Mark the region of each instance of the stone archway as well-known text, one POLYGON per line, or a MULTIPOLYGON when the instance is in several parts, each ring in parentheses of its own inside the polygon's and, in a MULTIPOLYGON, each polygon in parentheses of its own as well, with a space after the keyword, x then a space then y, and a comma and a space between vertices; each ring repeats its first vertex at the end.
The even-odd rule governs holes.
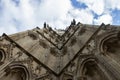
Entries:
POLYGON ((99 37, 98 43, 96 44, 98 44, 97 48, 97 52, 98 52, 96 55, 96 57, 98 61, 104 69, 109 78, 109 79, 114 80, 112 79, 117 80, 119 80, 120 79, 119 74, 120 76, 120 65, 119 67, 120 63, 120 53, 119 55, 120 49, 120 39, 118 35, 118 31, 109 31, 111 32, 107 32, 101 35, 101 37, 99 37))
POLYGON ((111 30, 111 32, 102 37, 100 41, 99 40, 99 44, 98 48, 100 53, 102 53, 102 55, 105 55, 103 56, 109 59, 113 60, 118 63, 120 64, 120 40, 118 36, 118 31, 114 31, 112 32, 111 30))
POLYGON ((85 59, 80 66, 79 71, 81 72, 77 74, 79 75, 79 76, 78 80, 108 80, 107 76, 106 78, 104 74, 104 73, 98 65, 98 64, 95 59, 91 58, 87 58, 89 59, 85 59))
POLYGON ((17 64, 13 64, 15 65, 11 65, 5 70, 6 74, 0 78, 0 80, 29 80, 29 73, 25 66, 17 64))
POLYGON ((112 37, 110 38, 105 41, 104 40, 103 46, 103 50, 106 57, 109 57, 114 60, 118 63, 120 64, 120 40, 116 37, 112 37))
POLYGON ((91 61, 90 61, 86 63, 85 63, 84 67, 85 65, 85 70, 86 80, 106 80, 105 76, 101 73, 103 73, 100 69, 95 62, 91 61))
POLYGON ((0 49, 0 65, 2 65, 5 59, 5 51, 2 49, 0 49))
POLYGON ((119 38, 114 37, 112 38, 111 38, 105 41, 103 45, 103 49, 105 53, 105 55, 111 58, 116 61, 116 62, 120 64, 120 40, 117 39, 119 38))

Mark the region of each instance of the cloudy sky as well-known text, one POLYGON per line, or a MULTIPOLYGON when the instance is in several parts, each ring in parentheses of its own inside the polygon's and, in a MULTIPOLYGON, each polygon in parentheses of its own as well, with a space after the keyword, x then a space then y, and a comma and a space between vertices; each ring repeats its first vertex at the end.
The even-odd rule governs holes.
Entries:
POLYGON ((70 23, 73 19, 76 19, 77 22, 80 22, 86 24, 99 24, 99 25, 103 22, 106 24, 120 25, 120 0, 0 0, 0 36, 3 32, 4 33, 10 34, 35 28, 37 26, 41 28, 43 27, 43 23, 46 22, 52 27, 54 28, 61 29, 65 29, 70 23))

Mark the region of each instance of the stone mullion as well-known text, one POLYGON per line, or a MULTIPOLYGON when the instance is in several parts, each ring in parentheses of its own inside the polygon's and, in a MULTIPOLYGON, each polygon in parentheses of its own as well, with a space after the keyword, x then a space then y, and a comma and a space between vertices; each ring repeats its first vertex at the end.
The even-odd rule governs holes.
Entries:
POLYGON ((105 69, 109 71, 113 77, 114 77, 118 80, 120 79, 120 73, 119 69, 120 69, 119 65, 115 63, 111 60, 108 60, 110 59, 102 55, 96 55, 97 58, 99 63, 103 64, 101 65, 105 67, 105 69))
POLYGON ((103 74, 101 75, 104 75, 105 78, 106 76, 107 80, 113 80, 113 77, 110 76, 103 65, 99 63, 97 65, 99 69, 100 67, 100 71, 101 70, 103 74))

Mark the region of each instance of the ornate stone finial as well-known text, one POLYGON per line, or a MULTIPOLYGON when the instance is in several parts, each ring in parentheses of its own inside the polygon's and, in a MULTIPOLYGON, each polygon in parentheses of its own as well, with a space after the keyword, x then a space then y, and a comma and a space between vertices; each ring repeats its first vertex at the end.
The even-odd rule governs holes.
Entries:
POLYGON ((44 22, 44 28, 46 28, 47 24, 46 26, 46 22, 44 22))
POLYGON ((74 26, 76 23, 75 19, 74 18, 73 20, 74 26))
POLYGON ((79 21, 77 24, 77 26, 81 24, 79 21))
POLYGON ((48 26, 50 25, 47 24, 46 28, 50 31, 52 31, 52 28, 48 26))
POLYGON ((46 28, 49 29, 49 25, 47 23, 46 28))

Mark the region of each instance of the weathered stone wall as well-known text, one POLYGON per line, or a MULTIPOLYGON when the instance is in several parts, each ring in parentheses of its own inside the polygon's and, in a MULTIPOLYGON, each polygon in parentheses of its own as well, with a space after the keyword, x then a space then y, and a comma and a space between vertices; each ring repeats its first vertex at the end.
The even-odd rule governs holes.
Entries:
POLYGON ((10 35, 3 34, 0 38, 0 80, 120 80, 120 32, 120 28, 116 26, 108 25, 101 24, 100 26, 98 25, 89 25, 85 24, 77 23, 73 21, 69 27, 65 30, 61 32, 54 31, 54 30, 45 23, 43 29, 39 29, 38 27, 34 29, 10 35))

